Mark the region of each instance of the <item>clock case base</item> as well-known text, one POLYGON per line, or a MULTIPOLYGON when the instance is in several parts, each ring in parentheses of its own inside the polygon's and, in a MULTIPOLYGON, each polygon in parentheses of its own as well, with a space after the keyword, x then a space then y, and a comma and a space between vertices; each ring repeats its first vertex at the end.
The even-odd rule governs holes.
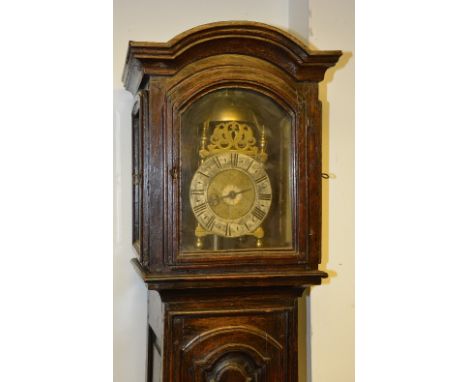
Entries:
MULTIPOLYGON (((157 289, 161 284, 148 282, 148 327, 147 382, 184 382, 188 381, 203 382, 298 382, 298 299, 303 293, 305 286, 243 286, 212 288, 209 279, 204 286, 202 280, 187 280, 186 289, 157 289)), ((317 278, 314 283, 319 283, 321 278, 317 278)))

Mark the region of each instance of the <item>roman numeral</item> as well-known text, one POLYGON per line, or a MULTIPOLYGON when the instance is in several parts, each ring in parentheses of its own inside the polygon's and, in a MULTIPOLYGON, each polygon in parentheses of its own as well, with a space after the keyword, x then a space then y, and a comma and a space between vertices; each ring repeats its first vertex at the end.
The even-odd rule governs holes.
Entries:
POLYGON ((200 204, 194 207, 193 206, 193 210, 196 216, 198 216, 202 214, 207 208, 207 202, 200 204))
POLYGON ((230 224, 226 224, 225 231, 225 236, 231 236, 231 228, 230 224))
POLYGON ((191 191, 191 195, 202 195, 204 194, 204 190, 202 189, 200 190, 196 189, 192 189, 191 191))
POLYGON ((237 167, 238 163, 238 153, 231 153, 231 166, 233 167, 237 167))
POLYGON ((260 183, 267 179, 267 176, 265 175, 261 177, 260 177, 255 180, 256 183, 260 183))
POLYGON ((215 223, 215 217, 213 216, 212 215, 206 224, 206 228, 210 231, 212 231, 213 228, 215 223))
POLYGON ((207 178, 210 178, 210 176, 200 171, 197 171, 197 173, 207 178))
POLYGON ((212 158, 214 159, 213 160, 215 164, 219 169, 220 167, 221 169, 222 165, 218 157, 216 156, 212 158))
POLYGON ((244 170, 247 171, 248 173, 248 171, 253 164, 254 164, 254 160, 250 160, 250 162, 246 169, 244 170))
POLYGON ((255 207, 255 208, 252 213, 254 217, 255 217, 259 220, 261 220, 265 217, 266 213, 258 207, 255 207))
POLYGON ((267 193, 263 193, 259 194, 259 199, 262 200, 270 200, 272 199, 272 195, 267 193))

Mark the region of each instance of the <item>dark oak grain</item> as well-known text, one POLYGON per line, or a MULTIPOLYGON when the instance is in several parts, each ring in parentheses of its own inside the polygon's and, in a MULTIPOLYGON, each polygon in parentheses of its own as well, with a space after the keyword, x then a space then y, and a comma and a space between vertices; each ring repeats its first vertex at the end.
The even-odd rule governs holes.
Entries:
POLYGON ((263 59, 276 65, 299 81, 322 81, 326 70, 335 64, 341 55, 341 51, 313 51, 293 36, 277 28, 265 24, 252 22, 233 21, 208 24, 194 28, 177 36, 166 43, 142 42, 130 41, 122 80, 126 88, 135 93, 147 79, 150 75, 162 75, 169 76, 174 74, 183 67, 204 58, 224 54, 233 54, 247 55, 263 59))
POLYGON ((272 381, 297 382, 297 300, 307 286, 320 284, 326 273, 319 270, 321 242, 321 106, 318 96, 318 85, 327 69, 335 64, 341 55, 341 51, 313 51, 286 32, 264 24, 248 22, 224 22, 205 25, 185 32, 166 43, 130 42, 123 77, 125 87, 135 95, 134 121, 138 124, 138 134, 134 134, 134 207, 133 241, 140 258, 131 261, 148 287, 148 381, 181 382, 193 381, 214 382, 272 381), (181 231, 180 223, 181 193, 179 174, 181 164, 180 155, 181 115, 195 101, 216 90, 224 88, 247 89, 267 96, 279 105, 290 115, 292 122, 292 162, 293 242, 291 248, 212 252, 206 251, 182 252, 179 247, 181 231))

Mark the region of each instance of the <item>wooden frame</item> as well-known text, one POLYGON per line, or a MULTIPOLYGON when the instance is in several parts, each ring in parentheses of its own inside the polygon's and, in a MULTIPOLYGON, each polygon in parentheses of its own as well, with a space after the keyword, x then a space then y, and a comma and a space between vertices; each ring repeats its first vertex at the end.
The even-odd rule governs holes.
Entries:
POLYGON ((143 87, 148 93, 148 117, 143 134, 145 158, 143 177, 144 188, 151 192, 143 191, 142 234, 145 245, 140 249, 144 267, 149 273, 192 272, 224 272, 231 268, 237 272, 317 270, 320 259, 321 208, 320 203, 321 175, 321 124, 317 82, 323 78, 325 70, 336 62, 341 53, 337 51, 325 52, 311 51, 296 39, 275 28, 257 23, 230 22, 211 24, 191 30, 166 43, 130 43, 124 75, 124 81, 128 89, 134 91, 143 87), (293 121, 293 229, 294 237, 292 249, 239 251, 213 254, 207 251, 181 253, 178 247, 180 231, 180 182, 174 176, 180 168, 179 160, 180 120, 182 112, 199 97, 221 88, 240 88, 252 90, 269 97, 288 111, 293 121))
POLYGON ((264 24, 249 22, 222 22, 197 27, 178 36, 166 43, 130 42, 123 77, 125 87, 137 96, 134 113, 139 109, 140 137, 134 144, 140 155, 141 171, 138 175, 140 197, 139 212, 139 240, 134 245, 140 257, 131 261, 148 287, 148 341, 147 382, 224 381, 297 382, 297 300, 308 285, 318 285, 327 274, 319 270, 321 242, 321 107, 318 95, 318 85, 327 69, 335 64, 341 55, 341 51, 312 51, 292 36, 276 28, 264 24), (291 248, 259 249, 217 252, 203 250, 184 252, 180 250, 181 203, 180 154, 182 115, 196 100, 214 91, 225 88, 246 89, 266 96, 282 107, 292 119, 291 143, 292 222, 293 242, 291 248))

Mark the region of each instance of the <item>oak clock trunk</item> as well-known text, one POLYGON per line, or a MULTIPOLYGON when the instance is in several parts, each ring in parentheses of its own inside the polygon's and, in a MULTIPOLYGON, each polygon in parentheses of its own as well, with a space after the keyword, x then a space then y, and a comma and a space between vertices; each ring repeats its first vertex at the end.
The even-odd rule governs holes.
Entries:
POLYGON ((245 382, 297 382, 297 301, 307 286, 319 284, 326 273, 319 270, 321 241, 321 107, 318 96, 318 85, 327 69, 337 62, 342 52, 311 50, 286 32, 264 24, 249 22, 221 22, 194 28, 165 43, 130 42, 123 76, 124 86, 136 96, 132 115, 133 243, 138 256, 132 262, 148 287, 148 333, 147 382, 245 382))

